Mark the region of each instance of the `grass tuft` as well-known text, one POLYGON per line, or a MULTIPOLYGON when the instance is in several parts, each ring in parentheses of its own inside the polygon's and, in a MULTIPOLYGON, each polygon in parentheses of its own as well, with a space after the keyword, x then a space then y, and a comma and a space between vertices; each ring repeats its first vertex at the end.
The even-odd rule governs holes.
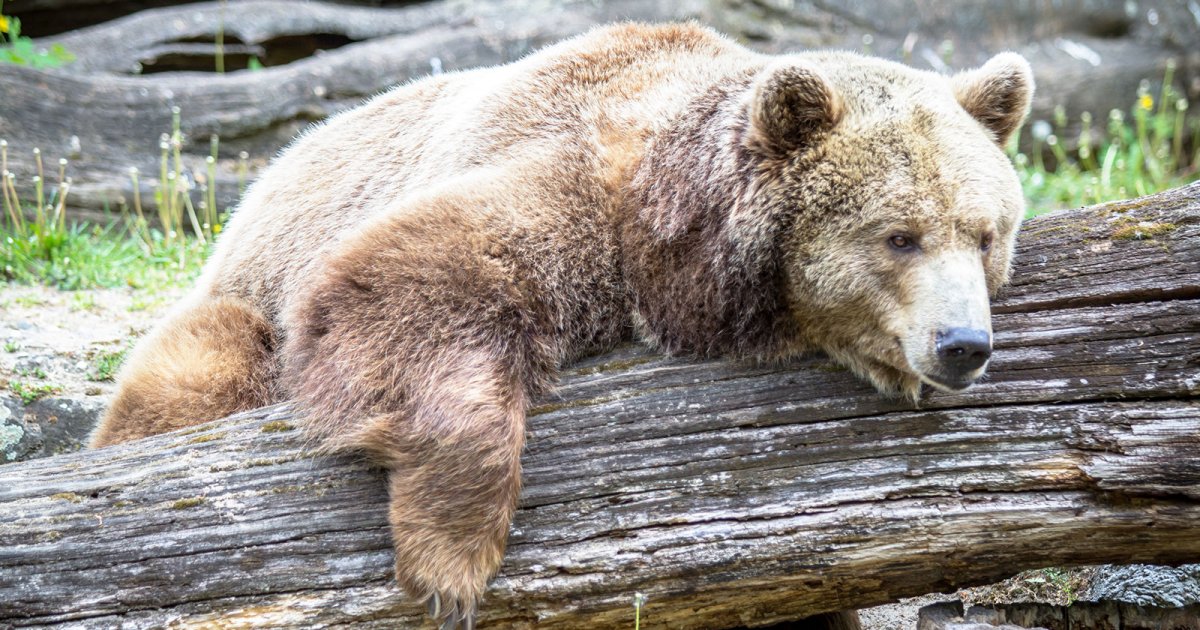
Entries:
POLYGON ((58 385, 50 383, 40 383, 31 381, 14 379, 9 381, 9 390, 20 399, 24 405, 28 405, 42 398, 62 392, 62 387, 58 385))
POLYGON ((92 363, 93 369, 88 373, 87 379, 91 381, 110 381, 114 380, 116 373, 124 362, 126 358, 129 347, 115 351, 100 350, 95 353, 92 358, 92 363))
MULTIPOLYGON (((180 153, 185 140, 181 127, 179 108, 172 108, 172 133, 162 135, 160 173, 153 187, 158 215, 156 224, 151 226, 143 210, 141 184, 138 168, 128 169, 133 189, 133 214, 122 204, 122 220, 113 219, 106 226, 66 223, 66 204, 72 180, 67 175, 69 164, 64 158, 57 161, 57 182, 48 185, 39 148, 32 149, 37 172, 31 178, 33 199, 22 199, 16 188, 17 175, 8 169, 8 143, 0 138, 0 198, 4 210, 0 225, 0 279, 23 284, 44 284, 67 290, 124 286, 155 291, 189 284, 196 278, 226 214, 217 210, 215 187, 218 137, 210 136, 211 152, 203 175, 185 174, 180 153), (203 181, 199 214, 191 199, 194 178, 203 181)), ((239 181, 245 175, 239 165, 239 181)))
POLYGON ((1109 112, 1106 121, 1097 121, 1090 112, 1083 112, 1078 121, 1078 132, 1071 143, 1062 135, 1074 127, 1062 107, 1055 109, 1054 121, 1036 120, 1021 131, 1021 138, 1028 132, 1030 152, 1019 152, 1020 136, 1009 146, 1030 208, 1029 217, 1056 209, 1089 205, 1141 196, 1187 184, 1200 178, 1200 116, 1188 115, 1189 103, 1172 85, 1176 66, 1168 64, 1161 89, 1153 95, 1148 81, 1143 81, 1128 112, 1116 109, 1109 112))

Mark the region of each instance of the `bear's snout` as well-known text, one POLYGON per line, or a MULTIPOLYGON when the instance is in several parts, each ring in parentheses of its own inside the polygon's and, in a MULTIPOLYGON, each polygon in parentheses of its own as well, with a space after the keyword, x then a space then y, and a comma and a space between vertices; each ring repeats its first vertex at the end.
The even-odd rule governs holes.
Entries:
POLYGON ((974 379, 970 376, 984 366, 990 358, 992 351, 990 335, 986 330, 959 327, 939 331, 936 336, 936 351, 942 373, 946 378, 944 385, 957 389, 966 388, 974 379))

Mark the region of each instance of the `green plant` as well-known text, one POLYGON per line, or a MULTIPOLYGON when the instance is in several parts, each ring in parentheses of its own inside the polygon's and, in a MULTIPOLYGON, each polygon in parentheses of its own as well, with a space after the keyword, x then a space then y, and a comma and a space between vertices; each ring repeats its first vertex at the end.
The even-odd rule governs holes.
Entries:
POLYGON ((5 352, 10 353, 14 353, 20 350, 21 346, 19 342, 13 341, 5 342, 4 347, 5 352))
POLYGON ((14 370, 14 373, 22 377, 31 377, 45 380, 48 376, 44 368, 36 367, 32 369, 26 368, 18 368, 14 370))
MULTIPOLYGON (((0 139, 0 188, 4 211, 0 233, 0 278, 27 284, 44 283, 66 290, 100 287, 128 286, 146 288, 184 284, 195 278, 226 215, 217 208, 215 184, 219 138, 211 136, 205 172, 194 177, 201 182, 199 210, 191 203, 192 178, 184 176, 182 149, 185 138, 181 128, 179 108, 172 108, 172 130, 160 138, 161 157, 159 177, 153 188, 159 224, 151 227, 143 209, 139 172, 135 167, 129 170, 133 191, 132 215, 122 202, 123 225, 114 220, 106 226, 67 225, 65 208, 71 184, 65 160, 59 160, 57 187, 46 187, 41 151, 33 149, 37 173, 32 179, 33 200, 22 200, 16 186, 16 175, 8 170, 7 142, 0 139)), ((239 154, 239 189, 244 188, 247 155, 239 154)))
POLYGON ((75 57, 60 44, 53 44, 47 49, 38 48, 31 39, 20 35, 20 20, 13 16, 3 15, 3 1, 0 0, 0 63, 6 63, 41 68, 57 67, 74 61, 75 57))
POLYGON ((13 298, 13 303, 25 307, 39 307, 47 304, 48 300, 41 296, 37 295, 23 295, 13 298))
POLYGON ((126 358, 129 348, 127 347, 117 351, 111 351, 103 350, 96 352, 92 359, 93 370, 87 375, 88 380, 93 381, 112 381, 126 358))
POLYGON ((28 405, 39 399, 62 391, 61 386, 48 383, 34 383, 16 380, 10 380, 9 387, 12 392, 22 400, 23 404, 28 405))
POLYGON ((647 598, 643 593, 636 593, 633 598, 633 602, 635 610, 635 630, 640 630, 640 614, 647 598))
POLYGON ((0 278, 23 284, 48 284, 64 290, 124 286, 155 289, 187 284, 198 275, 206 250, 205 246, 194 240, 177 240, 169 243, 157 230, 150 234, 152 249, 145 248, 140 240, 130 237, 113 222, 105 227, 76 224, 59 231, 35 231, 25 236, 9 228, 0 229, 0 278))
POLYGON ((85 311, 90 312, 97 311, 100 307, 95 298, 94 293, 77 293, 72 296, 70 308, 73 311, 85 311))
POLYGON ((1030 216, 1058 208, 1080 206, 1143 195, 1185 184, 1200 178, 1200 117, 1188 116, 1189 102, 1173 88, 1174 65, 1169 63, 1156 101, 1147 81, 1141 84, 1130 112, 1113 109, 1102 129, 1097 129, 1098 123, 1088 111, 1080 115, 1078 134, 1071 149, 1060 135, 1071 126, 1063 107, 1056 109, 1053 121, 1034 121, 1029 128, 1029 153, 1017 152, 1017 140, 1010 147, 1030 208, 1030 216))

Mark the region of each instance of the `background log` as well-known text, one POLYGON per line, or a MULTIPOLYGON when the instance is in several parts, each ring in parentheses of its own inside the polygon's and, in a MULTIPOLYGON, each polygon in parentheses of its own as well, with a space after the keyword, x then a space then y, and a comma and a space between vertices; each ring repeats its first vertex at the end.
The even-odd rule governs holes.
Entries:
MULTIPOLYGON (((1193 101, 1200 93, 1200 22, 1189 5, 1171 0, 1078 0, 1004 4, 982 0, 948 3, 902 0, 892 3, 755 0, 686 0, 675 2, 628 0, 496 0, 492 2, 426 1, 386 9, 283 0, 240 0, 148 9, 91 27, 39 39, 38 44, 61 43, 77 61, 49 71, 0 64, 0 137, 9 140, 10 166, 25 197, 30 197, 34 146, 52 164, 67 157, 73 183, 69 203, 78 215, 104 221, 133 195, 128 168, 140 168, 143 205, 153 206, 159 159, 158 135, 171 129, 171 106, 182 109, 184 170, 195 181, 205 177, 210 134, 222 138, 217 167, 218 207, 232 206, 240 195, 238 153, 251 155, 251 174, 306 126, 393 86, 433 72, 507 63, 545 45, 609 22, 693 20, 712 25, 762 52, 781 53, 819 46, 860 50, 943 72, 977 66, 998 51, 1014 49, 1030 58, 1039 85, 1031 118, 1051 120, 1058 105, 1072 121, 1085 109, 1103 121, 1111 108, 1128 109, 1144 79, 1156 95, 1168 61, 1174 61, 1176 86, 1193 101), (224 32, 227 73, 214 73, 216 32, 224 32), (266 65, 260 72, 244 71, 252 54, 266 65)), ((107 6, 113 16, 160 1, 19 0, 4 2, 5 12, 25 17, 29 26, 61 24, 107 6)), ((1057 128, 1060 142, 1071 143, 1077 130, 1057 128)))
MULTIPOLYGON (((504 565, 483 606, 483 627, 630 628, 634 593, 646 592, 645 627, 727 627, 762 624, 996 580, 1034 567, 1112 562, 1183 563, 1200 558, 1200 183, 1153 197, 1040 217, 1024 227, 1013 286, 995 306, 996 353, 989 381, 956 395, 930 394, 919 406, 880 397, 852 376, 815 358, 776 367, 683 361, 629 347, 568 369, 557 394, 532 410, 525 463, 526 487, 504 565)), ((254 627, 352 623, 359 627, 417 627, 422 613, 393 590, 382 474, 354 458, 311 458, 285 404, 128 445, 0 466, 0 625, 142 628, 178 621, 254 627)))

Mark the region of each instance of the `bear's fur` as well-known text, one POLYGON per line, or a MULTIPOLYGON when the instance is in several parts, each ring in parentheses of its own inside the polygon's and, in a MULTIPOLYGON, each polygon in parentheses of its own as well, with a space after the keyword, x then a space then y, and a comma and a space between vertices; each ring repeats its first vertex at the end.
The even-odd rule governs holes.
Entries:
POLYGON ((1014 238, 1024 207, 1016 177, 1000 148, 1022 121, 1031 97, 1032 77, 1024 59, 1004 53, 977 71, 946 77, 848 53, 810 53, 773 57, 753 53, 701 27, 624 25, 595 30, 509 65, 432 77, 389 91, 305 134, 275 160, 240 205, 190 300, 140 345, 121 374, 119 391, 93 442, 97 447, 169 430, 292 397, 308 415, 307 430, 329 448, 368 451, 387 466, 398 581, 410 595, 428 600, 433 616, 471 627, 476 603, 500 563, 519 491, 525 412, 531 400, 550 389, 559 365, 636 335, 671 353, 776 359, 821 349, 887 392, 915 396, 923 380, 940 387, 963 387, 983 372, 982 364, 944 375, 942 332, 960 325, 990 336, 987 297, 1007 279, 1014 238))

